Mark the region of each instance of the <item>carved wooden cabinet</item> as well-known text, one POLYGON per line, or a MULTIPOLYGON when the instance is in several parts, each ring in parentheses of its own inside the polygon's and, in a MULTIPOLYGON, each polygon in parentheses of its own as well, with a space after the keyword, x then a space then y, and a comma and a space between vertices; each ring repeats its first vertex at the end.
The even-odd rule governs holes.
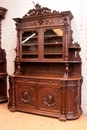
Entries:
POLYGON ((81 87, 82 83, 81 66, 82 64, 81 59, 79 53, 81 49, 78 43, 73 43, 72 36, 73 31, 71 29, 71 21, 73 17, 72 13, 69 11, 62 12, 52 11, 46 7, 42 7, 38 4, 36 4, 34 9, 29 10, 29 12, 22 17, 24 18, 14 18, 15 23, 16 21, 17 39, 16 56, 14 64, 14 74, 10 75, 9 76, 9 81, 10 85, 9 92, 9 102, 8 106, 11 111, 15 111, 16 110, 24 112, 27 112, 35 114, 47 116, 59 118, 59 119, 64 121, 67 119, 74 119, 79 118, 82 113, 81 106, 81 87))
POLYGON ((5 14, 7 10, 8 9, 6 9, 2 7, 0 7, 0 103, 3 102, 7 101, 7 64, 6 57, 6 53, 4 49, 2 49, 1 44, 1 23, 2 19, 6 18, 5 17, 5 14))

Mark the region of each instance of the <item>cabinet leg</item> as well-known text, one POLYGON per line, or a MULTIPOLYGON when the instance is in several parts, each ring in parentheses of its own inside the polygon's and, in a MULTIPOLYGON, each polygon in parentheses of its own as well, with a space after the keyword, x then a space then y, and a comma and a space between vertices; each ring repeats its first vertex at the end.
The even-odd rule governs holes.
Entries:
POLYGON ((15 112, 16 109, 14 104, 10 104, 9 102, 8 107, 8 108, 11 112, 15 112))
POLYGON ((66 121, 66 119, 65 115, 61 115, 59 118, 60 121, 66 121))
POLYGON ((12 106, 8 105, 8 109, 12 112, 15 112, 15 106, 12 106))

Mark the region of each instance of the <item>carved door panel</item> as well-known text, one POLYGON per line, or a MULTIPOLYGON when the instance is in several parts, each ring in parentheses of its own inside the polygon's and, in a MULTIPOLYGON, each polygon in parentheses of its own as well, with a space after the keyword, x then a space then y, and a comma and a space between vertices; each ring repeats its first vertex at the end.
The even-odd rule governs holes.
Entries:
POLYGON ((62 92, 61 88, 56 85, 55 86, 51 85, 39 85, 39 109, 41 110, 45 110, 51 112, 55 112, 60 113, 61 109, 61 97, 62 99, 61 94, 61 90, 62 92))
POLYGON ((15 105, 26 108, 28 107, 31 108, 35 108, 36 104, 36 88, 35 84, 29 84, 17 83, 16 86, 16 102, 17 104, 15 105))
POLYGON ((80 113, 81 115, 80 101, 81 103, 80 98, 80 85, 79 87, 77 86, 69 86, 71 87, 67 87, 66 94, 66 115, 68 119, 71 115, 73 117, 77 116, 77 118, 80 113))

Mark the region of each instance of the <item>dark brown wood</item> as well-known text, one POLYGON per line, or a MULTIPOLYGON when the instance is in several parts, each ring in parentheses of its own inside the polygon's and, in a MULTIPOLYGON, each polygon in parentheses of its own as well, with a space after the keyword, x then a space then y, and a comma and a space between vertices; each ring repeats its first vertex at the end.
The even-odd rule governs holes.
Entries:
POLYGON ((52 11, 49 9, 45 7, 41 7, 40 5, 36 4, 34 9, 29 10, 27 14, 25 14, 23 18, 14 18, 15 22, 16 22, 17 36, 18 40, 17 43, 16 52, 16 56, 14 64, 14 73, 13 75, 9 75, 9 81, 10 85, 9 92, 9 101, 8 108, 12 111, 17 111, 15 110, 41 115, 48 116, 58 118, 62 121, 70 120, 79 118, 82 113, 81 106, 81 89, 82 81, 81 68, 82 62, 79 53, 81 49, 78 43, 73 43, 72 37, 71 22, 71 21, 73 17, 72 13, 69 11, 62 12, 52 11))
POLYGON ((8 9, 6 9, 2 7, 0 7, 0 103, 3 102, 7 101, 7 67, 6 54, 5 50, 1 48, 1 23, 2 19, 6 18, 5 17, 5 14, 7 10, 8 9))

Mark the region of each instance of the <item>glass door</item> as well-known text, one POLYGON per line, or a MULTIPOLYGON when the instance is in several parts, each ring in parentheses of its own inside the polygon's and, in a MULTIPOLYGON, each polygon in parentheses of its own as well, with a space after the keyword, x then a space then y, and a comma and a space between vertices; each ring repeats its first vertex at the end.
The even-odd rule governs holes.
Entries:
POLYGON ((38 57, 38 35, 36 31, 32 30, 33 31, 26 31, 22 33, 22 58, 28 59, 26 58, 33 59, 37 59, 38 57))
POLYGON ((63 31, 60 29, 49 29, 45 31, 44 34, 44 59, 55 59, 53 60, 58 59, 62 59, 63 57, 63 31))

